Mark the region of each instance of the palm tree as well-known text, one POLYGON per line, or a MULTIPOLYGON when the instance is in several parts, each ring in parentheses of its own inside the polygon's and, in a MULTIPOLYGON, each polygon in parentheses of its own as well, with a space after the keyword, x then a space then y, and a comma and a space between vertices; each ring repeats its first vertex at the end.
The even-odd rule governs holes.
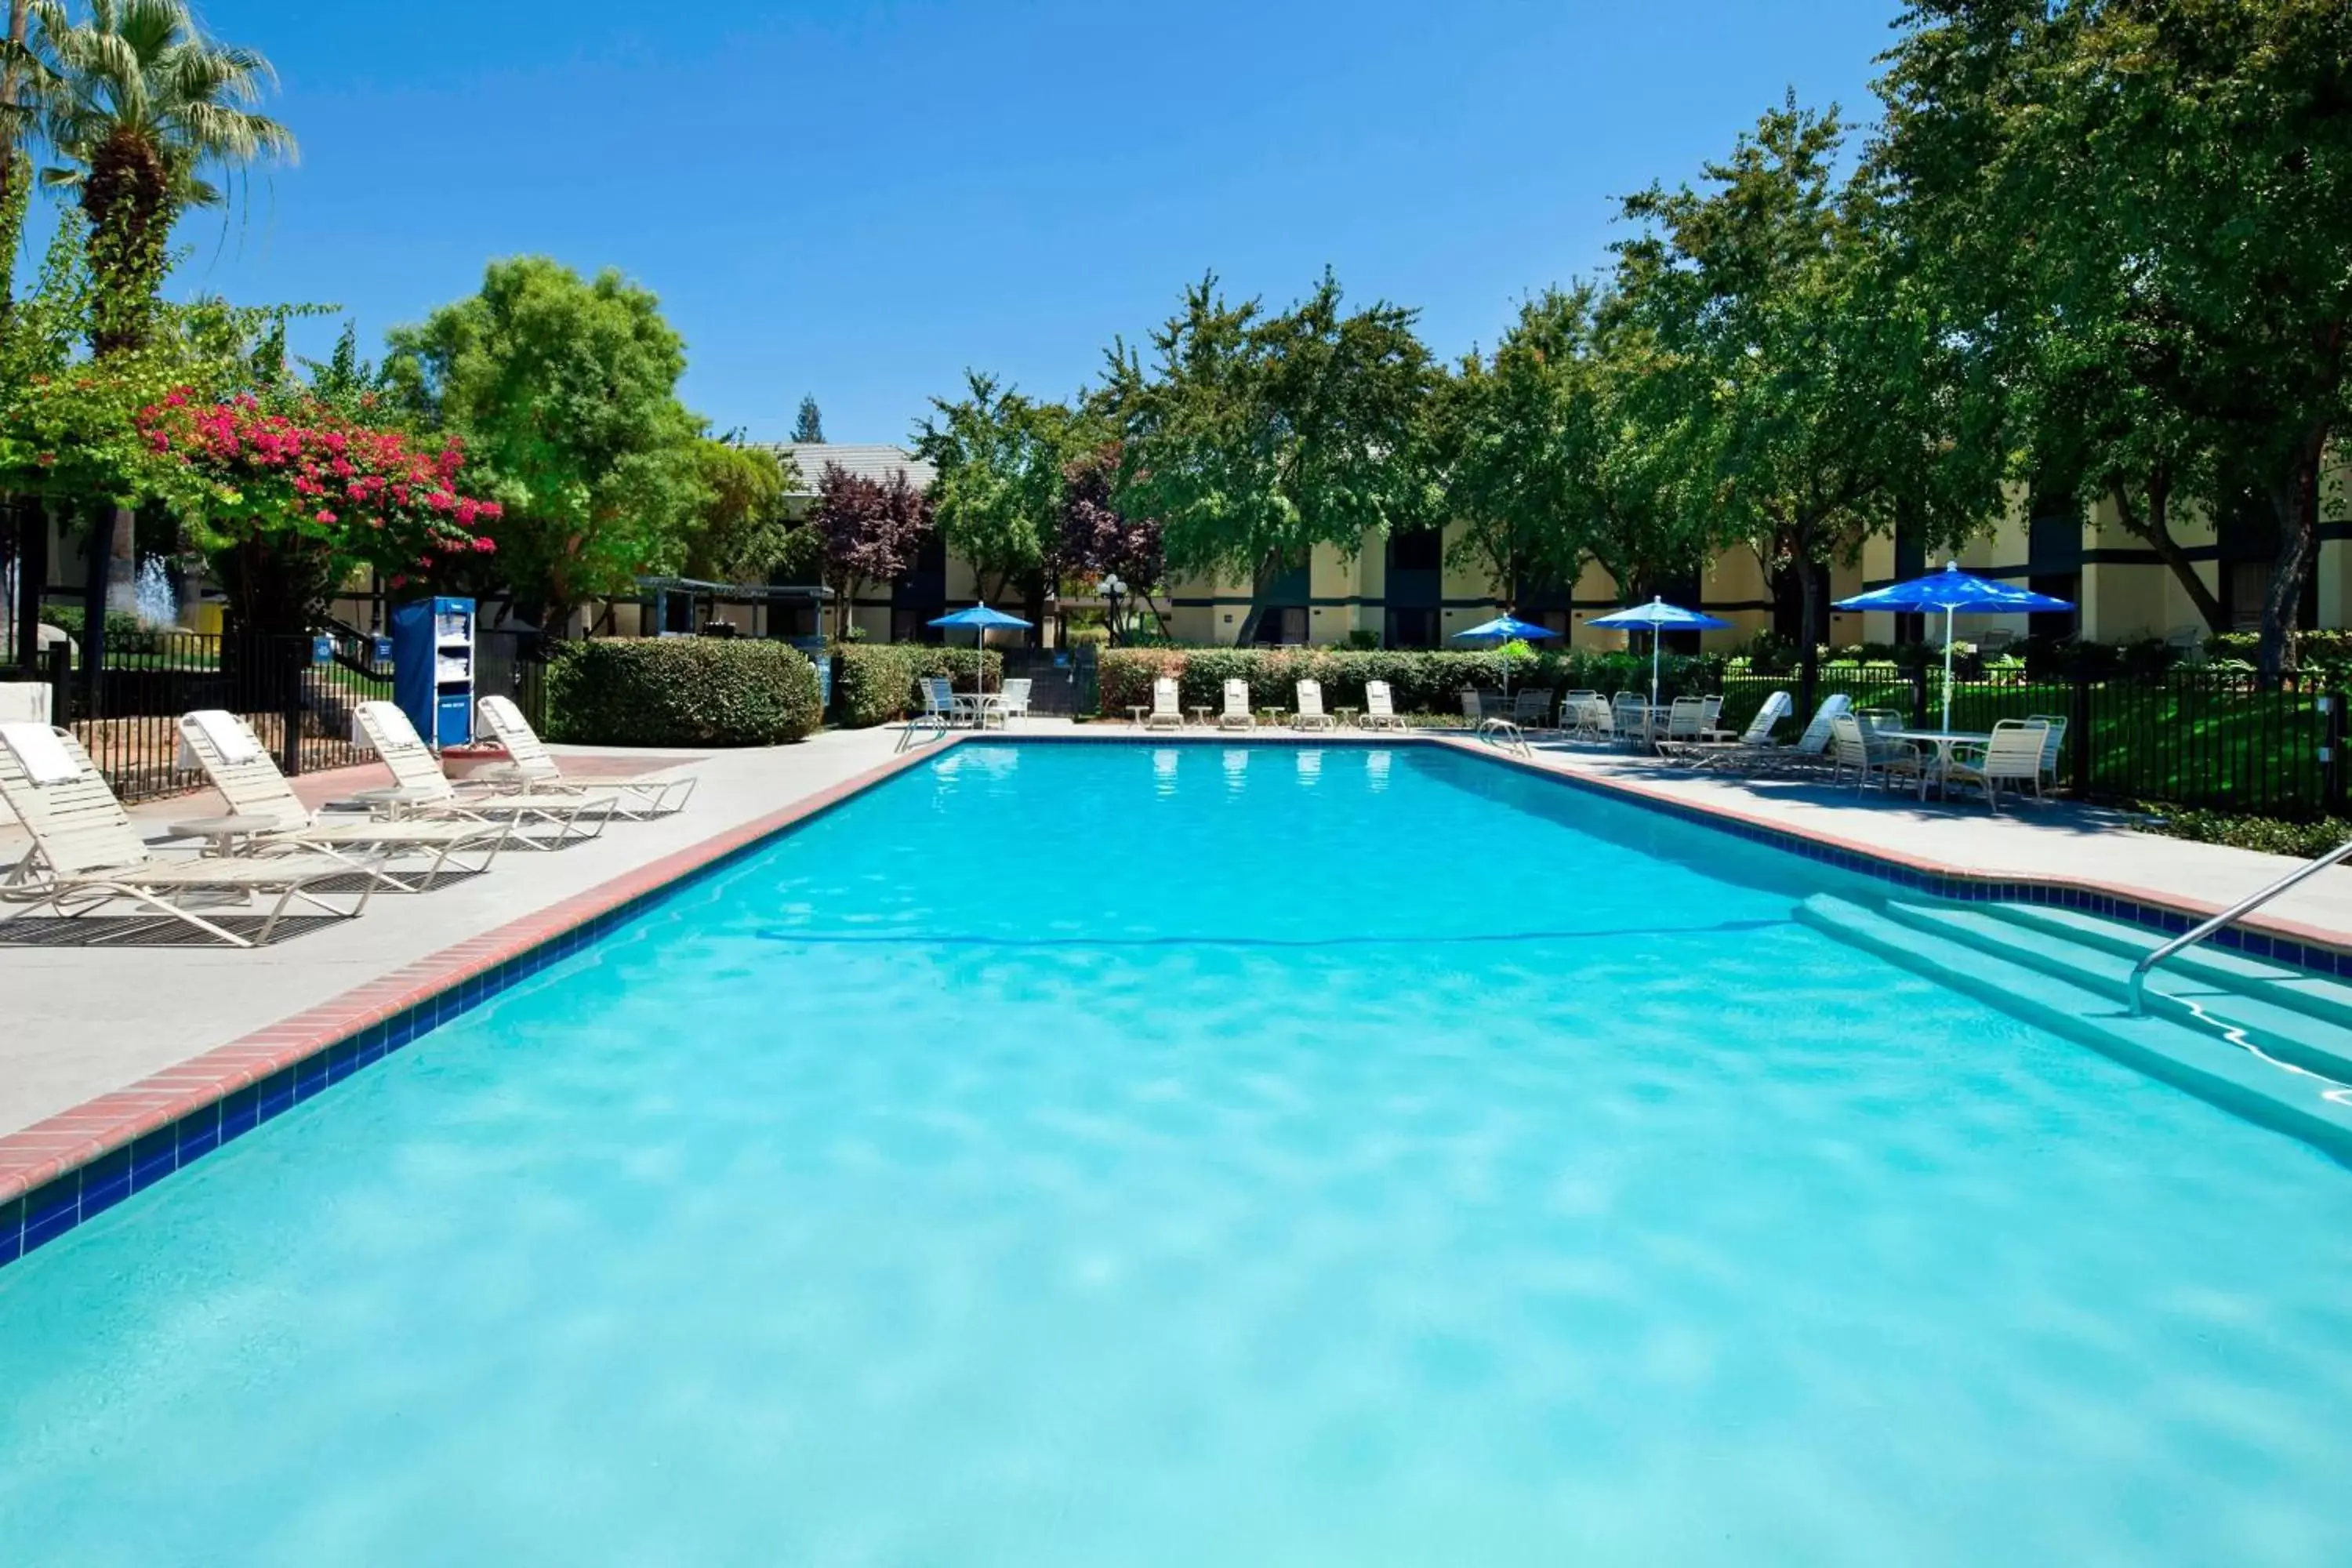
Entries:
POLYGON ((260 53, 204 37, 184 0, 90 0, 88 22, 73 23, 60 0, 29 0, 38 32, 33 48, 52 79, 41 110, 44 136, 63 164, 43 172, 44 184, 75 189, 91 230, 90 262, 101 310, 92 330, 92 349, 100 355, 144 342, 149 305, 161 285, 169 231, 183 209, 224 205, 227 196, 212 177, 234 178, 257 162, 293 158, 298 149, 290 131, 251 108, 276 83, 275 70, 260 53))

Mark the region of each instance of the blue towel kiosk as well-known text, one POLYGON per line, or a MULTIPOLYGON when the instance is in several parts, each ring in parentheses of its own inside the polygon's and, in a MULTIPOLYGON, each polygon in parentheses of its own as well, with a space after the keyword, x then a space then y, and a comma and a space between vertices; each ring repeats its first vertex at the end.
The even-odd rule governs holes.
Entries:
POLYGON ((474 734, 476 600, 442 595, 396 605, 393 612, 394 698, 420 735, 437 750, 469 743, 474 734))

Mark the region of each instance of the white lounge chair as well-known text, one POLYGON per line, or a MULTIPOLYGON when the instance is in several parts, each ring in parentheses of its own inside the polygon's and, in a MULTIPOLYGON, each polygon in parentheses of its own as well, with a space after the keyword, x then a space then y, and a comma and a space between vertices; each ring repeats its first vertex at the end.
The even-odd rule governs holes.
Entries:
POLYGON ((1171 676, 1161 676, 1155 679, 1153 686, 1153 707, 1144 721, 1144 728, 1149 731, 1163 728, 1181 730, 1184 727, 1177 679, 1171 676))
MULTIPOLYGON (((373 875, 361 877, 354 902, 346 910, 329 902, 321 883, 373 869, 377 863, 310 853, 228 858, 163 858, 146 845, 88 754, 68 731, 30 722, 0 723, 0 796, 29 831, 34 848, 0 883, 0 901, 54 909, 60 916, 79 917, 123 902, 241 949, 268 943, 296 900, 336 918, 352 918, 362 912, 377 882, 373 875), (254 937, 242 936, 188 907, 198 895, 248 900, 277 895, 254 937)), ((143 922, 121 936, 152 928, 143 922)))
POLYGON ((305 806, 245 720, 223 710, 185 713, 178 722, 183 742, 235 816, 278 822, 278 828, 244 836, 241 847, 249 853, 273 852, 291 847, 326 853, 403 891, 422 891, 450 872, 471 873, 488 869, 512 833, 512 822, 432 821, 381 821, 362 816, 321 820, 305 806), (383 859, 405 853, 431 858, 422 868, 384 869, 383 859), (349 852, 366 847, 380 852, 373 859, 355 858, 349 852))
POLYGON ((577 792, 545 793, 534 791, 462 796, 400 708, 389 701, 371 700, 358 704, 354 717, 363 740, 394 773, 393 789, 362 792, 357 798, 394 820, 415 816, 489 821, 509 817, 515 824, 520 840, 555 846, 601 835, 614 812, 613 798, 586 796, 577 792))
POLYGON ((1851 697, 1842 692, 1825 697, 1796 742, 1787 746, 1764 746, 1750 753, 1735 753, 1725 760, 1735 761, 1743 771, 1753 773, 1775 772, 1789 768, 1816 766, 1829 761, 1834 719, 1852 712, 1851 697))
POLYGON ((1336 720, 1324 710, 1320 680, 1303 679, 1296 683, 1297 710, 1292 719, 1292 727, 1301 730, 1336 730, 1336 720))
POLYGON ((1255 721, 1251 708, 1249 686, 1244 679, 1233 678, 1225 680, 1222 687, 1223 705, 1217 722, 1220 730, 1250 730, 1255 728, 1255 721))
POLYGON ((1030 715, 1031 694, 1034 683, 1032 678, 1014 678, 1004 681, 994 704, 1003 721, 1008 721, 1013 719, 1027 719, 1030 715))
POLYGON ((2042 758, 2046 741, 2046 727, 2035 721, 2003 720, 1996 723, 1988 742, 1976 746, 1955 746, 1945 784, 1974 784, 1983 790, 1990 810, 1999 813, 2000 791, 2004 786, 2021 791, 2030 788, 2038 800, 2042 795, 2042 758))
POLYGON ((698 781, 693 776, 664 780, 568 780, 512 699, 496 695, 480 698, 476 706, 485 729, 506 750, 510 760, 506 766, 478 771, 459 785, 478 784, 495 789, 528 788, 542 794, 575 793, 591 797, 610 795, 618 814, 640 819, 669 815, 683 808, 698 781))
POLYGON ((1402 730, 1406 728, 1403 719, 1395 711, 1391 686, 1387 681, 1374 679, 1366 682, 1366 710, 1361 721, 1362 727, 1368 730, 1402 730))
POLYGON ((1758 755, 1770 749, 1770 731, 1792 710, 1792 700, 1786 690, 1776 690, 1769 694, 1744 731, 1733 737, 1710 728, 1696 741, 1668 744, 1661 749, 1671 760, 1696 767, 1738 766, 1739 758, 1758 755))

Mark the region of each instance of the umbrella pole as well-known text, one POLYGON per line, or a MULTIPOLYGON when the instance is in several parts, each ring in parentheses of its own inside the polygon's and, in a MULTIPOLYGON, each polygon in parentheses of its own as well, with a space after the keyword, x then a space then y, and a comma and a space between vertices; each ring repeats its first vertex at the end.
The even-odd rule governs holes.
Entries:
POLYGON ((1953 664, 1952 642, 1954 631, 1954 608, 1948 605, 1945 651, 1945 661, 1942 708, 1942 729, 1948 733, 1951 728, 1952 677, 1953 664))
POLYGON ((1660 668, 1661 629, 1654 625, 1651 627, 1653 641, 1653 681, 1651 694, 1651 707, 1654 710, 1658 703, 1660 686, 1660 668))

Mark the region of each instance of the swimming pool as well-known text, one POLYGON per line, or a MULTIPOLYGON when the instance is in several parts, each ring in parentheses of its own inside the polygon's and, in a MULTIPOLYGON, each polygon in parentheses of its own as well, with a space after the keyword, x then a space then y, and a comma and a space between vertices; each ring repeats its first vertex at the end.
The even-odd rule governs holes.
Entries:
POLYGON ((793 1563, 2341 1563, 2352 1557, 2352 1172, 1800 921, 1801 900, 1859 882, 1764 847, 1436 749, 1192 746, 963 746, 816 820, 0 1273, 0 1559, 14 1563, 665 1562, 793 1563))

